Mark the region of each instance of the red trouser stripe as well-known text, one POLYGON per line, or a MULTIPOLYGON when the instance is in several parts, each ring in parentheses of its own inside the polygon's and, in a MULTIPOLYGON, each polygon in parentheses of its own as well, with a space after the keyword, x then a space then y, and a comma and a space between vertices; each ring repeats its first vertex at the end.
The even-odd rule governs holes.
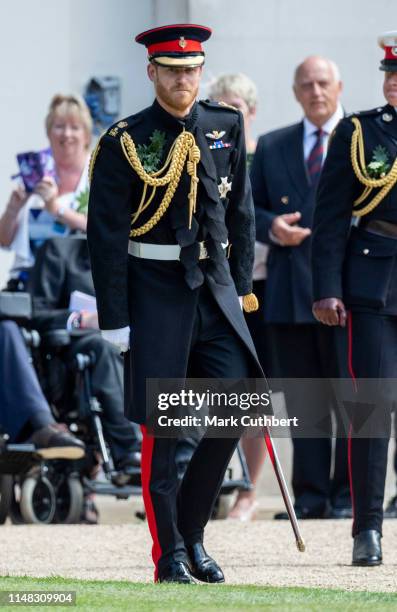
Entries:
MULTIPOLYGON (((352 379, 355 391, 357 391, 357 385, 356 378, 353 367, 353 357, 352 334, 352 316, 350 310, 347 317, 348 331, 348 367, 349 373, 352 379)), ((348 468, 350 488, 351 500, 352 504, 353 520, 353 531, 354 529, 355 514, 354 491, 353 487, 352 466, 352 423, 350 423, 348 438, 348 468)))
POLYGON ((153 540, 152 553, 152 558, 155 565, 154 581, 157 582, 158 576, 158 562, 162 553, 160 544, 158 538, 158 532, 155 514, 150 493, 150 486, 152 461, 155 438, 147 435, 146 427, 142 425, 141 428, 143 439, 142 438, 141 461, 141 477, 142 491, 145 509, 149 528, 153 540))

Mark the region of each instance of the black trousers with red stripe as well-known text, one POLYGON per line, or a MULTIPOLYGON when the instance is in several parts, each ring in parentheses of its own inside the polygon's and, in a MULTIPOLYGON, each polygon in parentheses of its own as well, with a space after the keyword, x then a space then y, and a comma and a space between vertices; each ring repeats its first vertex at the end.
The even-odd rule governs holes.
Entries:
POLYGON ((349 360, 351 373, 356 382, 357 396, 358 400, 352 418, 352 428, 353 434, 349 439, 349 462, 354 519, 353 524, 353 536, 364 530, 374 529, 382 533, 383 506, 389 441, 391 425, 391 413, 396 404, 395 385, 391 379, 397 379, 397 317, 383 316, 358 312, 353 312, 348 318, 350 345, 349 360), (373 407, 376 417, 371 426, 372 436, 362 437, 353 432, 359 432, 363 413, 368 401, 368 385, 359 381, 364 378, 371 379, 384 379, 373 383, 377 387, 371 390, 371 395, 375 400, 373 407))
MULTIPOLYGON (((142 449, 142 482, 144 502, 153 543, 152 555, 155 566, 155 581, 159 571, 166 567, 171 560, 186 561, 186 545, 203 541, 205 527, 210 517, 229 462, 238 442, 238 438, 202 438, 195 451, 179 488, 175 460, 177 438, 154 438, 147 435, 146 428, 142 427, 143 438, 142 449)), ((245 378, 250 376, 250 357, 248 351, 219 308, 207 287, 201 287, 195 319, 189 359, 189 376, 201 378, 245 378)))
POLYGON ((347 335, 342 330, 314 323, 312 324, 269 324, 271 336, 277 352, 279 372, 283 379, 315 379, 312 383, 306 386, 303 394, 301 388, 286 384, 283 385, 289 417, 297 416, 301 423, 305 423, 308 414, 313 422, 320 413, 323 420, 324 433, 322 437, 305 437, 292 435, 293 449, 293 462, 292 485, 296 508, 305 509, 315 515, 322 516, 329 505, 336 509, 349 507, 351 503, 350 496, 347 454, 348 446, 331 378, 348 377, 348 371, 341 362, 340 357, 346 354, 345 340, 347 335), (332 436, 336 438, 334 452, 332 450, 332 436), (333 425, 333 415, 335 419, 335 429, 333 425))

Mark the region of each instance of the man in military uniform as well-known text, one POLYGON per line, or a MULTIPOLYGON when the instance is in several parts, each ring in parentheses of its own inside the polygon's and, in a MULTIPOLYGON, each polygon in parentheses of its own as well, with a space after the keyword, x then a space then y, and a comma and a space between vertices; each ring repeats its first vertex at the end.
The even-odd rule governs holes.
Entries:
POLYGON ((254 242, 254 216, 246 165, 243 124, 240 112, 217 103, 196 101, 204 57, 201 43, 211 35, 210 28, 193 25, 176 25, 152 29, 135 38, 148 48, 148 75, 154 86, 156 98, 152 106, 116 124, 101 139, 92 159, 88 228, 88 239, 98 305, 99 323, 105 337, 125 352, 125 404, 127 417, 143 426, 142 482, 145 507, 152 538, 156 581, 192 582, 194 577, 205 582, 224 582, 222 570, 203 548, 203 533, 236 443, 238 437, 219 439, 204 437, 196 449, 179 490, 175 465, 176 439, 148 436, 144 385, 149 378, 184 378, 187 374, 200 377, 235 378, 263 375, 241 309, 242 301, 248 309, 254 306, 254 296, 250 295, 254 242))
POLYGON ((345 326, 347 320, 349 340, 348 364, 356 391, 349 441, 351 488, 354 515, 353 530, 354 543, 352 564, 367 566, 378 565, 382 562, 381 541, 384 492, 391 413, 393 401, 390 380, 397 377, 397 116, 397 32, 390 32, 380 37, 379 44, 386 51, 380 67, 385 73, 383 91, 388 105, 369 111, 356 113, 341 120, 332 139, 319 187, 315 214, 313 244, 314 315, 324 324, 345 326), (361 426, 368 416, 372 424, 363 435, 361 426), (378 380, 374 388, 363 379, 378 380))

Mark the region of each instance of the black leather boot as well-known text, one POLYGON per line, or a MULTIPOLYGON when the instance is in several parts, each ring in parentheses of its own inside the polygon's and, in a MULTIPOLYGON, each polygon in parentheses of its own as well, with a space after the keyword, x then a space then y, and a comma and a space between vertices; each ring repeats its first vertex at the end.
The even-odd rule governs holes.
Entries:
POLYGON ((219 566, 206 552, 201 542, 191 545, 187 545, 186 547, 190 563, 191 574, 198 580, 209 583, 219 583, 224 582, 224 574, 219 566))
POLYGON ((181 561, 171 561, 168 565, 159 572, 158 577, 158 582, 169 582, 187 584, 196 584, 187 565, 181 561))
POLYGON ((382 564, 381 535, 377 530, 372 529, 359 532, 354 538, 353 555, 352 565, 359 566, 376 566, 382 564))

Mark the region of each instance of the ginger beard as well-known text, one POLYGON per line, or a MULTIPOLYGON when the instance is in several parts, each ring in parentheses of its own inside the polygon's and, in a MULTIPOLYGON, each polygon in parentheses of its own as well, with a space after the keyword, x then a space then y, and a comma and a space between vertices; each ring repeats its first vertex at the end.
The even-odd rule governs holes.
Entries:
POLYGON ((164 108, 170 112, 182 116, 188 114, 197 96, 202 72, 202 67, 168 67, 149 64, 148 69, 148 74, 154 85, 157 99, 164 108))
POLYGON ((397 107, 397 72, 386 72, 384 82, 383 89, 384 95, 388 103, 392 106, 397 107))

